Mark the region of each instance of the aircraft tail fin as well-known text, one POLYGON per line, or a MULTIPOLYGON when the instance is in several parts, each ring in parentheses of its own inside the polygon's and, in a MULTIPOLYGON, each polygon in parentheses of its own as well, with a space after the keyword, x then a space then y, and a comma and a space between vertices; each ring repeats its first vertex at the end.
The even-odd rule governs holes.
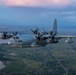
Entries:
POLYGON ((55 35, 57 34, 57 19, 54 19, 54 22, 51 30, 54 36, 55 35))

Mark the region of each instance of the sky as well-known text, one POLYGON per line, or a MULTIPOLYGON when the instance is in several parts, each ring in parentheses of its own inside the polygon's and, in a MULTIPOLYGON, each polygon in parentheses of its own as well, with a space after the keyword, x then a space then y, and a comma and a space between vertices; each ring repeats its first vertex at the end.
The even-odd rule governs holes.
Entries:
POLYGON ((76 0, 0 0, 0 25, 11 25, 9 26, 14 25, 24 25, 28 26, 26 25, 30 26, 34 25, 41 26, 50 25, 52 24, 54 19, 57 19, 58 23, 58 25, 62 27, 65 26, 75 26, 76 24, 76 0))

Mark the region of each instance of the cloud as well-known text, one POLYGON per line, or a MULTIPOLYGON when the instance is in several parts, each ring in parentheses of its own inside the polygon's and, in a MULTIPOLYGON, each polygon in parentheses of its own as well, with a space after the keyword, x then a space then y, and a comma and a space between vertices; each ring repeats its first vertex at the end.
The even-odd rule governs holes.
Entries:
POLYGON ((34 7, 65 7, 70 5, 74 2, 76 2, 76 1, 72 0, 1 0, 0 3, 0 5, 4 4, 2 5, 13 6, 21 6, 34 7))
POLYGON ((62 18, 68 21, 76 22, 76 15, 71 15, 73 16, 68 15, 70 16, 62 17, 62 18))
POLYGON ((72 24, 76 25, 76 10, 72 11, 62 10, 64 11, 60 10, 62 11, 52 11, 51 9, 37 8, 22 7, 15 7, 17 8, 13 7, 0 7, 1 12, 0 13, 0 25, 41 25, 39 26, 44 25, 50 25, 50 27, 53 21, 54 18, 55 20, 55 17, 58 21, 58 26, 65 25, 74 25, 72 24))

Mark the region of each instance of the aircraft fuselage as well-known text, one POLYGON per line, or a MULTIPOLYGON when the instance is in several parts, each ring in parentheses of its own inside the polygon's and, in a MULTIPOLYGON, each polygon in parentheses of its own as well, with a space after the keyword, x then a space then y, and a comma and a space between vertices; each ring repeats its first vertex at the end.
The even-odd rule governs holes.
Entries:
POLYGON ((23 46, 22 47, 24 46, 29 47, 36 47, 43 46, 47 45, 47 41, 46 40, 44 41, 39 41, 38 43, 38 41, 35 36, 36 35, 19 35, 17 36, 12 39, 11 38, 9 42, 8 43, 8 44, 16 46, 21 46, 19 47, 23 46))

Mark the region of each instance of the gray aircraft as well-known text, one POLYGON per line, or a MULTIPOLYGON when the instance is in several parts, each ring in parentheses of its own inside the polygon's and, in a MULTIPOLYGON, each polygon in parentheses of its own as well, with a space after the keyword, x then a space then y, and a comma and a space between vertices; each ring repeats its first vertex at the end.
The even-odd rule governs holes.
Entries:
POLYGON ((35 34, 33 35, 19 35, 19 34, 13 37, 13 39, 9 39, 11 40, 7 43, 10 45, 21 47, 40 47, 45 46, 52 43, 58 43, 61 38, 68 38, 68 39, 64 41, 67 43, 72 43, 72 41, 73 43, 72 38, 76 38, 76 36, 57 36, 57 21, 55 18, 51 31, 50 32, 42 31, 44 32, 40 33, 38 27, 34 30, 30 30, 35 34))
POLYGON ((47 39, 51 37, 48 36, 45 36, 45 32, 42 33, 38 32, 33 34, 36 34, 34 35, 23 35, 25 34, 19 35, 18 33, 18 35, 13 37, 13 40, 12 37, 8 43, 10 45, 21 47, 37 47, 46 46, 48 44, 47 39))

